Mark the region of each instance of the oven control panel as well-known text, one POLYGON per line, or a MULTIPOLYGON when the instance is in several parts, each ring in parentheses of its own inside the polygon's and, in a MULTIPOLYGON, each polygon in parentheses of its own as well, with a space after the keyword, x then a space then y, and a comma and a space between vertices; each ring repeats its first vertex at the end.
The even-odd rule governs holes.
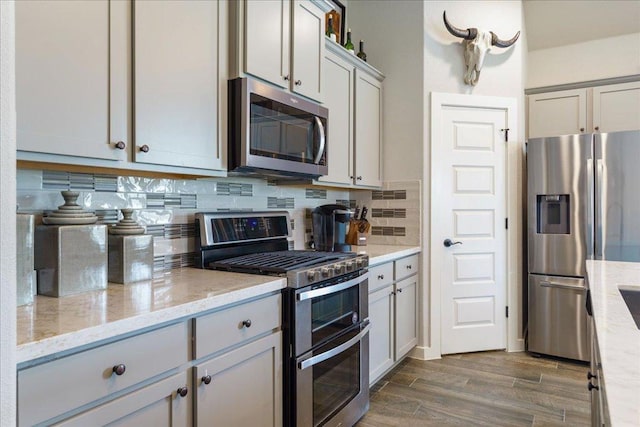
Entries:
POLYGON ((287 274, 289 287, 299 288, 318 283, 355 272, 364 269, 368 267, 368 255, 356 255, 358 256, 348 258, 335 262, 318 266, 297 270, 291 271, 287 274))

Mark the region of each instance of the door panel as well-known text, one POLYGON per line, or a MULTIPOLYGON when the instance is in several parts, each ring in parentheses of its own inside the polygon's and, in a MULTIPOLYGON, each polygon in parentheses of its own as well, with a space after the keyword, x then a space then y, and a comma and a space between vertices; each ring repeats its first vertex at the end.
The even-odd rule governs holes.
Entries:
POLYGON ((434 176, 438 177, 443 197, 439 198, 436 219, 439 227, 432 237, 442 242, 447 238, 460 243, 449 247, 439 246, 441 265, 442 313, 441 342, 443 354, 506 348, 506 319, 503 312, 506 302, 506 231, 503 224, 506 213, 506 187, 505 180, 506 158, 506 145, 502 131, 506 126, 507 119, 505 110, 447 106, 442 108, 442 140, 433 142, 438 161, 434 163, 434 176))

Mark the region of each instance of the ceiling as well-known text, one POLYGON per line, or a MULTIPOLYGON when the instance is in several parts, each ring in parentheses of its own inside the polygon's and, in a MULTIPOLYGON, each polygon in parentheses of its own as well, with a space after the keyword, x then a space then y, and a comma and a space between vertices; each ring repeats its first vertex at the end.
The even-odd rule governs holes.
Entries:
POLYGON ((528 49, 530 51, 572 44, 597 39, 611 37, 640 32, 640 0, 523 0, 528 49))

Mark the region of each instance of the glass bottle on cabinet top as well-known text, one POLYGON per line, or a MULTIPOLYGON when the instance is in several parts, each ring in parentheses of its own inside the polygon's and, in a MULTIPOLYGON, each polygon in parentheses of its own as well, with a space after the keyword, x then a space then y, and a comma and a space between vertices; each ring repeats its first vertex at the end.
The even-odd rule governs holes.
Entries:
POLYGON ((352 30, 348 29, 347 34, 347 38, 344 47, 349 53, 354 54, 355 54, 354 47, 354 46, 351 39, 351 31, 352 30))
POLYGON ((330 38, 332 41, 336 42, 337 40, 336 35, 333 28, 333 16, 329 15, 327 23, 326 36, 330 38))
POLYGON ((359 45, 359 51, 357 54, 357 56, 361 59, 366 62, 367 60, 367 56, 365 52, 364 53, 363 45, 364 41, 362 40, 360 40, 359 45))

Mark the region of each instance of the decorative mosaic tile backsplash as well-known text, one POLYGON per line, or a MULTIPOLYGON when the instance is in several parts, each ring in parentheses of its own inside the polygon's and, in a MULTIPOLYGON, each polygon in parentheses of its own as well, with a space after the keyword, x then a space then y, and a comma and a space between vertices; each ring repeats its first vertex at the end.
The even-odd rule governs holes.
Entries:
POLYGON ((290 213, 292 229, 291 249, 306 249, 312 233, 311 210, 320 205, 337 203, 353 209, 364 206, 370 208, 368 218, 372 225, 370 242, 374 244, 420 244, 420 181, 385 183, 381 191, 331 189, 300 186, 283 186, 271 181, 252 178, 231 178, 183 179, 151 178, 19 169, 17 173, 17 211, 40 214, 54 210, 63 203, 60 190, 80 191, 78 202, 86 209, 94 211, 102 223, 116 223, 121 217, 118 210, 127 207, 135 209, 134 219, 147 228, 147 233, 154 235, 154 266, 157 271, 193 265, 195 246, 194 214, 199 211, 245 211, 286 210, 290 213))
POLYGON ((422 222, 421 213, 421 181, 396 181, 394 182, 387 182, 383 184, 383 189, 366 192, 362 191, 354 192, 356 205, 360 207, 365 206, 369 208, 368 220, 371 224, 371 234, 368 241, 373 244, 414 245, 421 245, 421 226, 422 222))

